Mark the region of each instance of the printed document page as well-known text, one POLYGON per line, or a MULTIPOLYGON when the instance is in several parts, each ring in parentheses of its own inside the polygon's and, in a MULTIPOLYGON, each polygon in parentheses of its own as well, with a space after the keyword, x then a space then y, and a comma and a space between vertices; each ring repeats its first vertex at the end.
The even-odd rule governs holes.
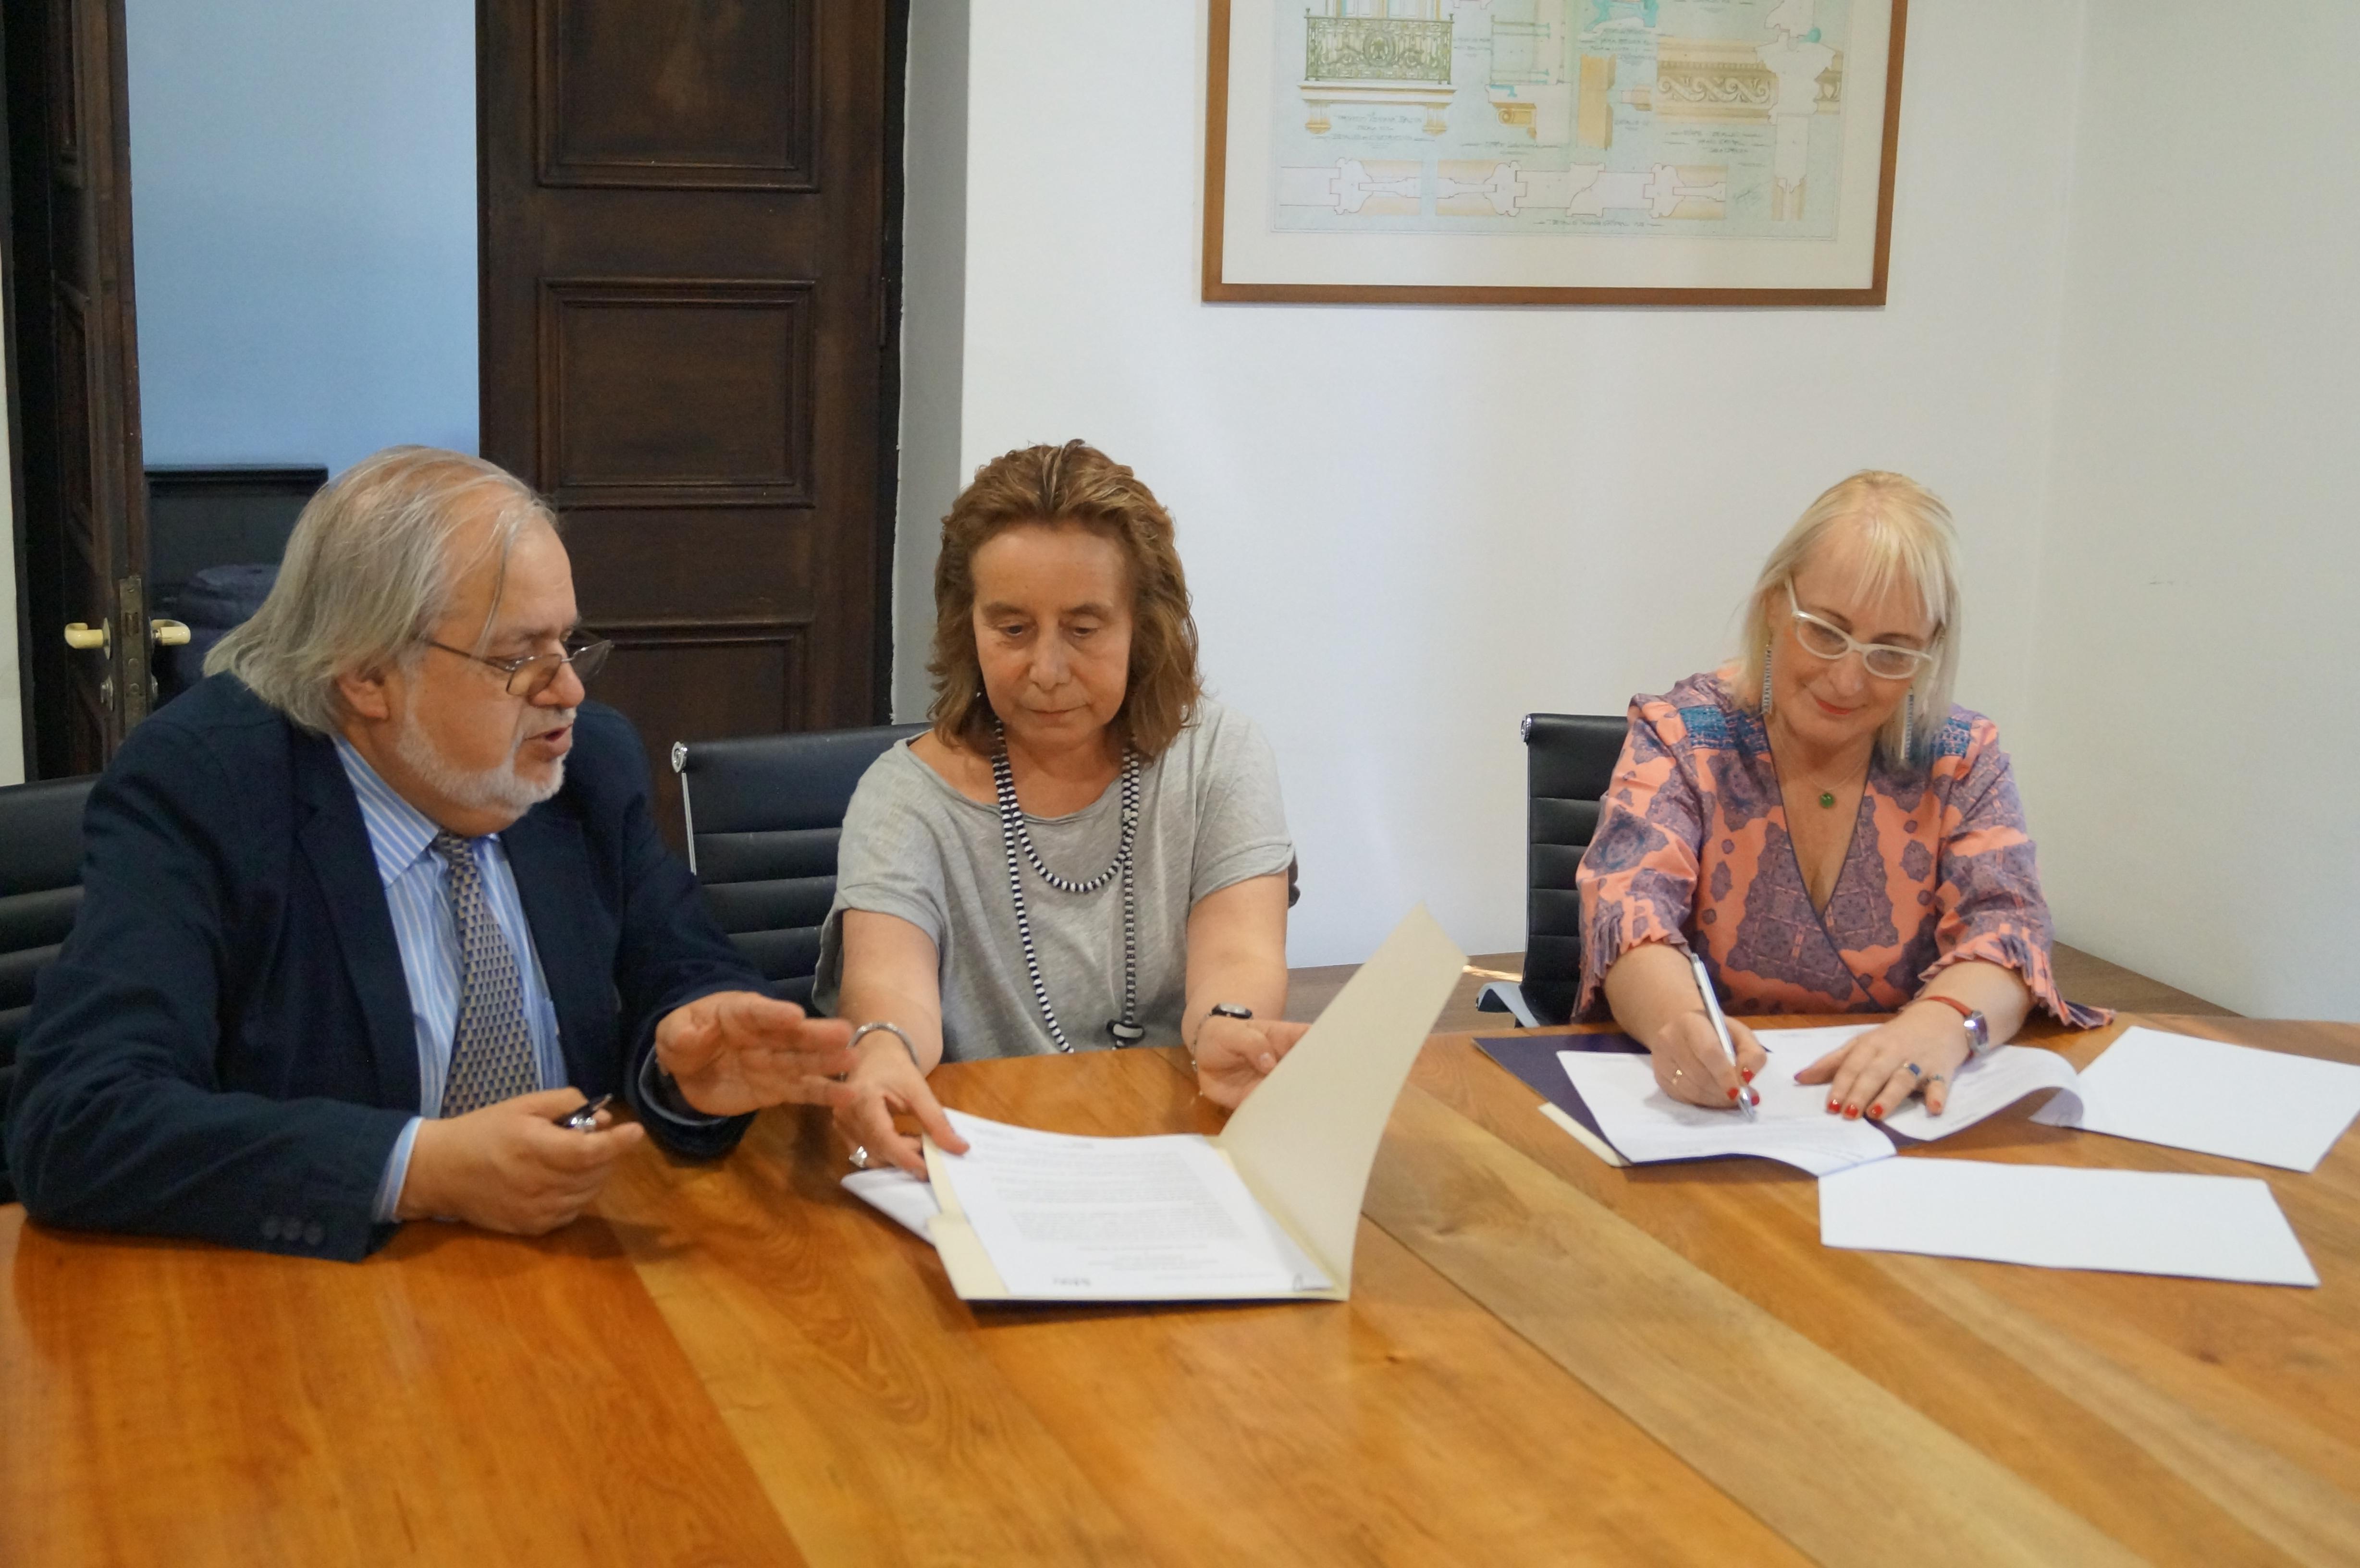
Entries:
POLYGON ((1894 1155, 1894 1143, 1866 1121, 1846 1120, 1826 1113, 1826 1089, 1796 1084, 1793 1075, 1832 1047, 1820 1041, 1784 1040, 1782 1034, 1818 1036, 1819 1030, 1762 1031, 1758 1036, 1771 1060, 1754 1082, 1762 1095, 1755 1120, 1747 1122, 1736 1109, 1707 1109, 1674 1100, 1655 1086, 1650 1057, 1619 1052, 1561 1051, 1558 1059, 1612 1147, 1634 1163, 1723 1155, 1751 1155, 1774 1159, 1818 1175, 1894 1155))
POLYGON ((2360 1111, 2360 1067, 2134 1027, 2127 1029, 2081 1076, 2081 1105, 2078 1125, 2050 1106, 2035 1116, 2038 1121, 2309 1172, 2315 1169, 2360 1111))
MULTIPOLYGON (((2070 1063, 2058 1053, 2034 1047, 2004 1046, 1961 1066, 1954 1075, 1944 1112, 1939 1116, 1928 1114, 1920 1096, 1880 1118, 1880 1125, 1914 1140, 1933 1140, 1971 1127, 2025 1097, 2054 1089, 2067 1092, 2058 1096, 2054 1107, 2060 1117, 2070 1117, 2079 1107, 2076 1074, 2070 1063)), ((1761 1029, 1756 1034, 1779 1062, 1794 1057, 1797 1072, 1875 1026, 1849 1025, 1790 1029, 1761 1029)), ((2068 1118, 2049 1125, 2074 1125, 2068 1118)))
POLYGON ((1233 1168, 1207 1138, 1193 1135, 1089 1138, 1035 1131, 954 1111, 945 1113, 972 1148, 964 1157, 933 1150, 932 1167, 963 1213, 1009 1297, 1039 1300, 1175 1300, 1281 1297, 1329 1290, 1332 1283, 1260 1205, 1233 1168))
POLYGON ((2270 1284, 2317 1286, 2319 1279, 2266 1182, 2258 1179, 2023 1165, 1917 1157, 1875 1162, 1827 1177, 1819 1185, 1822 1242, 1828 1247, 1928 1254, 2026 1265, 2194 1277, 2270 1284))

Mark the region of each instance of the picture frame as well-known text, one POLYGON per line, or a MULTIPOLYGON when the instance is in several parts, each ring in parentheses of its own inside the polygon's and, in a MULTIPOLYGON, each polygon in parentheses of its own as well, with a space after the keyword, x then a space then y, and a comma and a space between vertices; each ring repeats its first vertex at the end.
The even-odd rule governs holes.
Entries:
POLYGON ((1201 298, 1209 302, 1522 305, 1874 307, 1885 303, 1907 0, 1210 0, 1201 298))

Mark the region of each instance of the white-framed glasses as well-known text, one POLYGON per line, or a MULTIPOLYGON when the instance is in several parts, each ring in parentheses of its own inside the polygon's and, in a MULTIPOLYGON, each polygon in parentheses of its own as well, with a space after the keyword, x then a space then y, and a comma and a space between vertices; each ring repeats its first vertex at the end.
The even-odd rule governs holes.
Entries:
POLYGON ((1809 653, 1831 661, 1858 651, 1868 672, 1883 680, 1911 680, 1938 657, 1930 650, 1921 650, 1889 643, 1859 641, 1841 627, 1800 609, 1790 579, 1786 585, 1798 641, 1809 653))

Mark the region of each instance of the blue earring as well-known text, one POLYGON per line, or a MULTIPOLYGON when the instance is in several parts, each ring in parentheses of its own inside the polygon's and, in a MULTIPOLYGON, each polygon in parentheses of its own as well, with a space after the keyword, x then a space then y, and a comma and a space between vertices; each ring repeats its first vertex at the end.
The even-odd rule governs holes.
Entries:
POLYGON ((1915 697, 1914 689, 1907 696, 1905 702, 1905 727, 1902 741, 1900 761, 1905 769, 1911 766, 1914 747, 1914 715, 1915 697))
POLYGON ((1760 710, 1761 717, 1766 721, 1772 711, 1772 681, 1771 659, 1774 644, 1765 643, 1762 693, 1760 710))

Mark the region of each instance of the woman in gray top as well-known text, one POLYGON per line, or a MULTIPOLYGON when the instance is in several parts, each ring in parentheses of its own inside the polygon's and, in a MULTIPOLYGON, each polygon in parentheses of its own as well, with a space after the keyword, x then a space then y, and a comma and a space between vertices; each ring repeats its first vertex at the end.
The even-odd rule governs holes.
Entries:
POLYGON ((1129 469, 1079 441, 1014 451, 984 466, 945 518, 936 571, 932 731, 889 751, 863 776, 845 820, 836 901, 825 927, 814 996, 820 1007, 856 1024, 852 1099, 836 1114, 859 1155, 924 1173, 918 1143, 894 1131, 893 1114, 909 1113, 946 1149, 964 1151, 924 1082, 936 1062, 1142 1044, 1187 1046, 1206 1096, 1233 1106, 1273 1067, 1306 1026, 1284 1023, 1288 840, 1271 749, 1248 721, 1203 698, 1196 672, 1196 632, 1168 515, 1129 469))

